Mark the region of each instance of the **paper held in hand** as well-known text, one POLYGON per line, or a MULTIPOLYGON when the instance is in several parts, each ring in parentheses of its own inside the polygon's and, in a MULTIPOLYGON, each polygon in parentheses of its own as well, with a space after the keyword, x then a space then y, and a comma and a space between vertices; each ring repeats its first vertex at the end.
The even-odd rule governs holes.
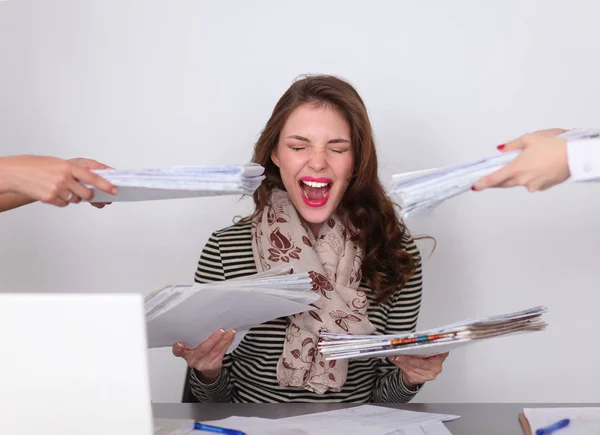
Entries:
POLYGON ((141 201, 198 197, 244 194, 252 195, 264 179, 264 168, 257 164, 251 163, 244 165, 214 165, 192 166, 176 166, 168 168, 124 170, 120 169, 98 170, 92 171, 118 187, 119 191, 117 195, 109 195, 97 189, 93 189, 94 195, 92 202, 112 202, 141 201))
POLYGON ((324 355, 326 360, 347 359, 374 357, 384 357, 394 355, 409 355, 430 356, 447 352, 453 349, 487 339, 521 333, 540 331, 545 329, 546 323, 540 316, 547 311, 547 307, 539 306, 526 310, 507 314, 471 319, 427 330, 407 334, 385 335, 354 335, 325 333, 321 334, 321 340, 318 345, 320 352, 324 355))
POLYGON ((237 329, 236 340, 228 351, 232 351, 249 328, 267 321, 315 309, 310 304, 318 300, 319 294, 312 290, 312 281, 307 273, 290 273, 293 269, 293 265, 287 265, 246 277, 203 284, 168 286, 153 293, 146 298, 145 306, 149 348, 170 347, 180 340, 189 348, 196 347, 217 330, 222 328, 226 330, 233 328, 237 329))
MULTIPOLYGON (((415 214, 419 214, 436 208, 448 199, 469 191, 474 184, 482 178, 501 168, 509 163, 519 155, 520 150, 505 153, 489 158, 477 160, 469 163, 393 175, 391 184, 390 195, 397 199, 401 207, 400 216, 405 219, 415 214)), ((600 137, 600 132, 589 129, 575 129, 557 136, 569 140, 582 140, 600 137)))

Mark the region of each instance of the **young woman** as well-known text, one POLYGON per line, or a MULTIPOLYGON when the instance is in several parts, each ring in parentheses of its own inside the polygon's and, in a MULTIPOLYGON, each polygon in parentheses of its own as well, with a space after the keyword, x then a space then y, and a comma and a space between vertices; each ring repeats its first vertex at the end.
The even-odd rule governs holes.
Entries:
POLYGON ((274 320, 251 328, 233 353, 224 355, 235 336, 235 331, 217 331, 196 349, 189 349, 181 342, 174 344, 173 353, 185 359, 189 367, 188 386, 197 400, 205 402, 274 402, 305 401, 358 402, 407 402, 414 396, 425 381, 433 380, 441 371, 446 354, 429 358, 403 357, 381 359, 325 361, 316 346, 320 331, 360 334, 387 334, 414 331, 418 317, 422 290, 420 260, 416 246, 398 217, 378 178, 377 159, 371 126, 364 103, 351 84, 331 76, 312 76, 296 81, 279 100, 255 147, 253 161, 265 167, 267 177, 255 194, 256 211, 240 223, 213 233, 203 251, 195 278, 200 283, 250 275, 293 260, 296 272, 309 272, 313 280, 313 289, 321 294, 314 311, 274 320))

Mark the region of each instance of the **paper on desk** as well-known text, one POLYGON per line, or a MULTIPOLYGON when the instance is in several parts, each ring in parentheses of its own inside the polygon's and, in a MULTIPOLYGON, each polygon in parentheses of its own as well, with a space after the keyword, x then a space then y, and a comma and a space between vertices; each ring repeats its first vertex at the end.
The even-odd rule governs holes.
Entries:
POLYGON ((202 421, 202 423, 213 426, 242 431, 247 435, 312 435, 313 433, 304 429, 299 425, 278 420, 254 417, 243 417, 233 416, 225 419, 210 421, 202 421))
POLYGON ((179 341, 184 342, 190 348, 196 347, 218 329, 236 329, 241 332, 228 351, 232 351, 248 329, 263 322, 314 309, 310 304, 319 299, 319 294, 312 291, 312 282, 307 273, 293 274, 288 273, 294 267, 290 265, 247 277, 205 284, 196 284, 192 286, 170 286, 153 293, 147 297, 145 305, 149 348, 169 347, 179 341))
POLYGON ((598 435, 600 432, 600 408, 596 407, 570 407, 566 408, 525 408, 524 413, 534 434, 537 429, 545 427, 565 418, 571 419, 570 424, 566 427, 557 432, 557 435, 598 435))
POLYGON ((418 412, 373 405, 361 405, 356 407, 286 418, 277 420, 299 424, 308 430, 311 435, 342 433, 346 435, 362 435, 366 434, 373 435, 442 435, 450 432, 441 432, 440 426, 435 424, 460 418, 456 415, 418 412))
POLYGON ((459 417, 454 415, 436 414, 408 411, 371 405, 364 405, 355 407, 327 412, 307 414, 295 417, 276 419, 268 419, 253 417, 230 417, 222 420, 208 421, 203 423, 242 431, 249 435, 329 435, 333 434, 360 435, 451 435, 450 431, 445 427, 442 421, 448 421, 459 417))
MULTIPOLYGON (((468 191, 477 181, 508 164, 519 155, 520 150, 509 152, 492 157, 478 160, 464 164, 393 175, 390 194, 396 198, 402 207, 400 214, 404 219, 415 214, 420 214, 436 208, 447 200, 468 191)), ((598 137, 600 132, 589 129, 573 129, 557 137, 569 140, 580 140, 598 137)))
POLYGON ((160 419, 155 417, 153 420, 153 435, 188 435, 194 432, 195 421, 192 419, 184 419, 164 418, 160 419))
POLYGON ((214 165, 192 166, 177 166, 168 168, 123 170, 119 169, 96 170, 92 171, 101 176, 119 188, 119 193, 115 195, 110 195, 94 188, 94 202, 140 201, 241 194, 252 194, 259 186, 264 178, 264 168, 257 164, 252 163, 244 165, 214 165))

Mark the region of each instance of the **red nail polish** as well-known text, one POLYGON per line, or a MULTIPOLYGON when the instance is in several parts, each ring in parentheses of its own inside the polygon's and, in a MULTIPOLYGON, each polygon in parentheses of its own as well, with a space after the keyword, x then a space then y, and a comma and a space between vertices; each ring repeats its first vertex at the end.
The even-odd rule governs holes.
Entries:
POLYGON ((474 185, 473 187, 472 185, 471 189, 472 191, 476 191, 477 190, 474 185))
POLYGON ((497 146, 497 149, 501 151, 502 150, 505 148, 505 144, 500 144, 502 145, 497 146))

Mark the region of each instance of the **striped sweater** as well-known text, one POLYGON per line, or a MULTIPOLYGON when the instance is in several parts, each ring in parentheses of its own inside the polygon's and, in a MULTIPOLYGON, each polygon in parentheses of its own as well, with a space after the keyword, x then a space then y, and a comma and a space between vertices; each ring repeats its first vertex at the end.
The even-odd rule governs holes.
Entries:
MULTIPOLYGON (((282 353, 286 330, 286 318, 279 318, 251 328, 234 351, 224 357, 221 373, 214 383, 207 385, 199 381, 195 370, 190 370, 189 387, 199 402, 232 402, 236 403, 259 402, 407 402, 412 399, 420 387, 413 391, 404 386, 401 379, 401 371, 387 359, 374 358, 349 361, 347 380, 340 392, 330 392, 320 395, 301 388, 284 388, 279 386, 276 375, 277 362, 282 353)), ((213 233, 202 252, 195 277, 195 282, 204 283, 241 277, 258 273, 253 258, 251 239, 251 223, 235 225, 213 233)), ((369 305, 367 315, 376 328, 375 334, 407 333, 415 330, 420 306, 422 287, 420 262, 417 271, 401 291, 397 291, 386 303, 375 305, 373 292, 362 282, 360 288, 368 294, 369 305)), ((414 255, 419 255, 413 240, 407 244, 407 251, 414 255)))

